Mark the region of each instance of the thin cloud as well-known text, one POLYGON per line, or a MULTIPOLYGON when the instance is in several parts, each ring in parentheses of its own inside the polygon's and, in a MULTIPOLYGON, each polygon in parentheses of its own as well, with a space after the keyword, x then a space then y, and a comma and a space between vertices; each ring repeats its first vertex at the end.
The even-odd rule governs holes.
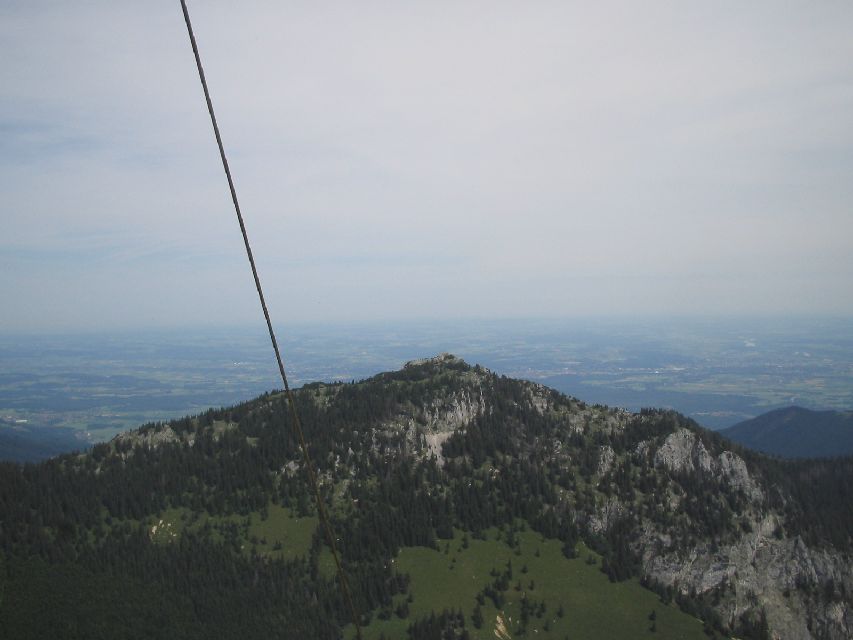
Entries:
MULTIPOLYGON (((190 4, 217 111, 260 266, 271 296, 291 301, 281 313, 300 322, 354 314, 360 318, 665 313, 853 313, 853 62, 853 8, 847 3, 715 3, 711 5, 600 3, 592 7, 567 3, 304 4, 199 2, 190 4)), ((0 183, 4 232, 0 294, 6 299, 0 327, 65 326, 191 323, 208 315, 215 298, 245 300, 241 248, 178 6, 173 3, 91 2, 5 3, 0 12, 0 183), (151 316, 150 305, 166 303, 176 312, 151 316), (31 269, 42 258, 51 268, 31 269)), ((256 310, 224 303, 215 315, 225 324, 246 320, 256 310)))

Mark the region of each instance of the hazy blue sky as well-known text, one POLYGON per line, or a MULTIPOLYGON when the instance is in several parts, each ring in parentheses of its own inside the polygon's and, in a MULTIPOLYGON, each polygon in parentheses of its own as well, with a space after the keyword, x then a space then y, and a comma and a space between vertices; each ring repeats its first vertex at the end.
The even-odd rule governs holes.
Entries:
MULTIPOLYGON (((461 316, 820 313, 853 314, 853 2, 386 2, 196 2, 189 3, 226 146, 272 311, 278 322, 461 316)), ((258 321, 257 303, 199 86, 178 1, 3 1, 0 13, 0 329, 70 329, 258 321)))

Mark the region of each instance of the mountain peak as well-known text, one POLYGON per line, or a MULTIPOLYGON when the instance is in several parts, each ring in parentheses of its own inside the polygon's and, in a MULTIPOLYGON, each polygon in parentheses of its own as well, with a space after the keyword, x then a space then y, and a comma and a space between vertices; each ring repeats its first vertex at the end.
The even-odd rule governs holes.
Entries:
MULTIPOLYGON (((598 637, 638 637, 653 606, 661 640, 705 635, 691 617, 681 633, 664 603, 673 598, 705 617, 705 633, 798 640, 815 637, 851 638, 850 580, 852 466, 845 460, 785 462, 727 449, 728 442, 673 411, 645 410, 638 414, 583 403, 531 382, 500 376, 446 352, 358 382, 308 385, 295 391, 317 475, 327 496, 343 557, 364 567, 359 581, 374 637, 395 628, 390 602, 401 603, 397 618, 408 616, 408 596, 428 606, 412 610, 413 618, 452 607, 464 617, 512 598, 523 606, 507 572, 500 573, 504 557, 523 566, 532 602, 550 592, 551 576, 599 572, 589 564, 559 565, 587 554, 614 582, 639 577, 659 594, 638 593, 638 607, 607 607, 603 615, 620 619, 627 632, 612 635, 604 625, 598 637), (413 597, 409 584, 431 584, 437 599, 413 597), (410 550, 424 561, 412 566, 402 562, 410 550), (601 551, 591 557, 579 539, 601 551), (468 547, 479 550, 454 563, 468 547)), ((140 619, 154 618, 162 602, 178 602, 165 620, 183 636, 242 635, 242 620, 252 620, 251 637, 275 635, 282 619, 296 621, 297 637, 341 638, 338 597, 326 587, 316 588, 323 534, 314 515, 299 440, 293 433, 288 401, 278 393, 194 416, 146 426, 86 453, 26 469, 0 465, 0 545, 3 563, 12 560, 22 571, 0 571, 0 589, 9 598, 35 593, 23 606, 11 601, 0 617, 0 637, 28 636, 39 594, 59 592, 63 607, 45 629, 63 629, 69 614, 101 624, 98 615, 131 602, 140 619), (25 571, 27 561, 45 550, 76 570, 25 571), (163 575, 164 599, 148 600, 145 586, 149 575, 163 575), (187 590, 185 566, 207 567, 187 590), (144 595, 128 598, 126 584, 144 595), (113 586, 122 574, 134 580, 113 586), (320 615, 298 618, 314 608, 320 615)), ((579 616, 590 616, 581 628, 600 628, 599 608, 577 606, 564 621, 550 614, 539 638, 561 638, 579 616)), ((122 614, 103 624, 126 625, 110 635, 127 635, 141 624, 122 614)), ((554 586, 549 602, 573 604, 570 593, 554 586)), ((513 635, 525 629, 515 608, 513 635)))
POLYGON ((442 367, 459 368, 460 364, 466 369, 471 368, 464 360, 448 352, 443 352, 435 356, 412 360, 405 364, 403 368, 412 368, 427 365, 432 365, 442 367))

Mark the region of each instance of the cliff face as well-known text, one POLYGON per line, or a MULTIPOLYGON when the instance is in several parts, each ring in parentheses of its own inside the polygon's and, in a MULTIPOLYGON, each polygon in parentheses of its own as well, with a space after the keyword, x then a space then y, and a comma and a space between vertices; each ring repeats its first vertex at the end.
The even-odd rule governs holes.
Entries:
MULTIPOLYGON (((841 639, 853 637, 853 565, 848 555, 829 545, 809 547, 798 534, 789 534, 784 512, 770 505, 769 494, 780 492, 757 469, 735 451, 702 440, 699 427, 679 427, 638 441, 628 452, 615 451, 613 439, 629 441, 648 419, 605 407, 590 407, 579 401, 556 398, 550 390, 530 382, 512 381, 520 386, 515 403, 520 414, 552 416, 562 428, 544 437, 519 440, 519 457, 535 450, 560 460, 566 469, 576 471, 580 452, 568 445, 567 436, 590 433, 597 443, 594 467, 590 468, 590 484, 594 489, 594 506, 580 509, 577 494, 564 491, 559 506, 592 536, 604 536, 623 518, 632 518, 635 533, 630 545, 638 557, 642 577, 650 583, 699 600, 712 609, 725 627, 734 630, 745 620, 765 620, 771 636, 780 640, 841 639), (732 496, 721 511, 735 526, 723 533, 704 527, 700 498, 689 491, 694 484, 732 496), (655 491, 643 493, 635 486, 626 495, 610 492, 608 483, 620 469, 634 479, 640 476, 655 476, 655 491)), ((464 388, 425 403, 404 421, 389 421, 404 429, 422 457, 435 455, 441 464, 447 463, 441 445, 506 399, 497 398, 496 378, 486 370, 466 371, 464 388)), ((444 356, 426 363, 440 366, 455 361, 444 356)))
MULTIPOLYGON (((759 481, 750 474, 746 462, 730 450, 713 457, 690 430, 680 429, 667 437, 654 455, 654 464, 667 470, 702 476, 715 476, 733 489, 743 492, 748 501, 742 512, 744 529, 737 539, 726 545, 716 545, 700 539, 690 550, 675 550, 664 529, 645 523, 639 543, 644 574, 658 583, 675 588, 683 593, 710 596, 721 617, 731 625, 758 606, 766 612, 769 628, 780 639, 802 640, 821 638, 843 639, 853 637, 853 620, 849 601, 836 600, 836 594, 853 593, 853 572, 849 558, 833 548, 813 549, 806 546, 801 537, 788 538, 783 534, 784 518, 767 508, 759 481)), ((677 510, 681 505, 680 499, 672 507, 677 510)))

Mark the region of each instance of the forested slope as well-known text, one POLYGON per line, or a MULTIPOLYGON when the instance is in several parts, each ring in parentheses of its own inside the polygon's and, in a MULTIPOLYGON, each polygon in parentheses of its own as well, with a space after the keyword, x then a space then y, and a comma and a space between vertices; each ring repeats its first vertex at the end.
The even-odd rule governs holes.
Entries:
POLYGON ((815 411, 795 406, 770 411, 721 431, 722 435, 749 448, 770 454, 790 458, 823 457, 835 457, 845 455, 853 455, 853 411, 815 411))
MULTIPOLYGON (((375 635, 389 618, 401 620, 409 638, 492 637, 491 621, 475 626, 476 611, 506 611, 512 637, 562 638, 555 629, 570 629, 554 615, 548 629, 530 611, 532 597, 515 595, 505 569, 495 566, 471 601, 427 618, 409 619, 415 572, 396 569, 412 548, 450 551, 449 544, 497 541, 522 555, 519 540, 525 530, 557 543, 566 562, 581 551, 613 582, 638 579, 659 594, 661 608, 673 603, 704 620, 706 634, 791 638, 845 638, 851 630, 852 461, 786 463, 745 451, 677 414, 650 410, 635 414, 584 403, 535 384, 504 378, 446 355, 352 384, 308 385, 295 394, 359 608, 375 635)), ((269 394, 247 403, 164 424, 149 424, 81 455, 60 457, 37 465, 0 465, 1 630, 9 637, 282 637, 339 638, 348 621, 313 513, 299 454, 281 395, 269 394)))

